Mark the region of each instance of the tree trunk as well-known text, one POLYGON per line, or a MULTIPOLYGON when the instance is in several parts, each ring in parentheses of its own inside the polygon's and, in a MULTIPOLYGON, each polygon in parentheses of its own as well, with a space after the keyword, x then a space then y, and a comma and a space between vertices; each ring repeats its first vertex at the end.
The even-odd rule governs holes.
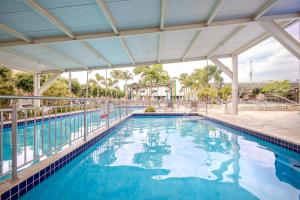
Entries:
POLYGON ((98 82, 97 87, 97 96, 99 99, 99 94, 100 86, 98 81, 97 84, 98 82))
POLYGON ((151 80, 150 91, 150 96, 149 94, 150 100, 150 106, 152 106, 152 86, 153 88, 152 84, 153 84, 151 80))

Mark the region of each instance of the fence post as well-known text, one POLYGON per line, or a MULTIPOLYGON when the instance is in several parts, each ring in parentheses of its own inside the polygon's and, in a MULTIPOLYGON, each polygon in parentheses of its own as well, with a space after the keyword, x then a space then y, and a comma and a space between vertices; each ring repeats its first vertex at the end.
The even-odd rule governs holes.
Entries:
POLYGON ((12 103, 12 133, 11 137, 12 145, 12 179, 14 180, 18 179, 17 172, 17 105, 16 100, 13 100, 12 103))
POLYGON ((109 119, 109 101, 106 101, 106 111, 107 115, 106 120, 106 126, 109 127, 109 122, 110 124, 109 119))
POLYGON ((86 114, 88 113, 86 113, 87 107, 87 101, 85 98, 84 103, 84 125, 83 123, 84 129, 84 141, 86 141, 87 133, 87 118, 86 114))
POLYGON ((119 100, 119 120, 121 120, 121 116, 122 118, 121 114, 122 116, 121 108, 121 104, 119 100))

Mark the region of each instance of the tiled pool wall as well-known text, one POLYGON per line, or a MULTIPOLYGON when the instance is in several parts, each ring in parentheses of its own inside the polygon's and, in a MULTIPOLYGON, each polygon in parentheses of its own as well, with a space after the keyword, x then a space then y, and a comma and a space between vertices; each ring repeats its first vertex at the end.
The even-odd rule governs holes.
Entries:
POLYGON ((102 133, 89 140, 88 141, 72 151, 51 164, 47 166, 41 170, 20 183, 2 194, 1 195, 1 200, 12 200, 17 199, 36 186, 58 170, 64 166, 76 157, 100 140, 109 134, 128 120, 133 115, 131 115, 119 123, 115 124, 114 125, 110 127, 102 133))
POLYGON ((13 199, 17 199, 43 181, 72 160, 77 156, 86 150, 100 140, 109 134, 114 130, 120 126, 133 116, 199 116, 209 120, 229 127, 247 134, 261 139, 298 153, 300 153, 300 146, 277 138, 265 135, 262 133, 244 128, 210 117, 196 113, 191 113, 187 114, 181 113, 134 113, 125 119, 121 122, 116 124, 109 128, 101 134, 98 135, 93 138, 80 146, 71 152, 67 154, 58 160, 44 168, 17 185, 5 192, 1 196, 1 200, 13 199))

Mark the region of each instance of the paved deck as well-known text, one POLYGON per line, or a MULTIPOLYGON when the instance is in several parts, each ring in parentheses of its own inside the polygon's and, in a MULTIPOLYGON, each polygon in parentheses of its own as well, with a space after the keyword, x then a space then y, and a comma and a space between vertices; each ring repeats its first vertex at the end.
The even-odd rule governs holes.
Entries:
POLYGON ((239 115, 235 115, 225 114, 218 112, 210 111, 207 115, 229 123, 234 124, 238 126, 254 130, 288 141, 300 145, 300 116, 297 112, 291 111, 287 112, 283 111, 271 111, 267 112, 263 111, 243 111, 239 112, 239 115))

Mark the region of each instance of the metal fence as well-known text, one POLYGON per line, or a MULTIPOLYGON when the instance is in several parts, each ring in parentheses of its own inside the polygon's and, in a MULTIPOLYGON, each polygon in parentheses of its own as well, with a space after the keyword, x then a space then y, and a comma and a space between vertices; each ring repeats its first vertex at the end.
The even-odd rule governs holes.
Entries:
POLYGON ((138 107, 132 107, 139 104, 136 102, 115 100, 111 101, 103 99, 85 98, 65 98, 43 97, 29 97, 7 96, 0 96, 0 176, 0 180, 4 180, 8 178, 16 179, 18 171, 25 168, 46 158, 56 154, 65 148, 80 140, 86 140, 87 136, 93 133, 103 127, 108 127, 113 123, 128 115, 138 107))

